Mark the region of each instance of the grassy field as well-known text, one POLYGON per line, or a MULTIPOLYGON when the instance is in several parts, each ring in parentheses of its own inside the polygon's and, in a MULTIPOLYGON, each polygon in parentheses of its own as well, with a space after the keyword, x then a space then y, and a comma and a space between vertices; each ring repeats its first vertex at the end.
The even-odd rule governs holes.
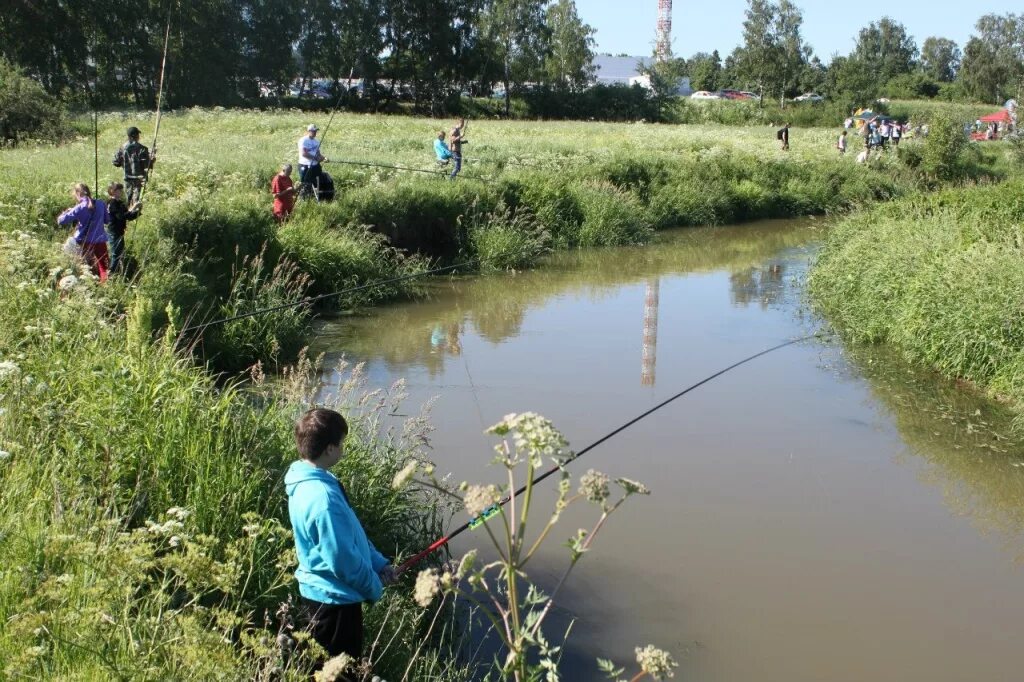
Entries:
MULTIPOLYGON (((441 174, 352 165, 359 162, 435 171, 431 144, 437 129, 451 121, 339 114, 330 125, 320 116, 324 149, 340 195, 331 205, 302 205, 289 225, 279 230, 270 218, 268 182, 281 162, 296 162, 295 146, 311 117, 300 112, 193 111, 163 116, 157 163, 143 218, 130 228, 128 242, 139 275, 131 299, 120 299, 122 309, 145 297, 153 330, 229 315, 297 299, 304 293, 328 293, 348 285, 419 271, 431 260, 479 258, 484 267, 525 267, 549 249, 644 243, 656 229, 833 212, 917 190, 919 177, 892 154, 864 167, 834 150, 835 129, 793 129, 791 152, 781 152, 772 127, 680 126, 594 123, 470 122, 464 175, 458 183, 445 182, 441 174), (283 256, 291 265, 274 270, 283 256)), ((68 188, 75 180, 93 181, 93 140, 82 138, 67 146, 25 148, 1 152, 10 177, 0 191, 0 224, 57 240, 52 217, 68 203, 68 188)), ((304 313, 283 313, 210 329, 195 347, 217 369, 241 371, 257 360, 270 363, 293 356, 302 343, 304 313)), ((118 177, 108 160, 128 125, 137 124, 149 135, 154 121, 107 113, 100 118, 100 186, 118 177)), ((369 303, 408 292, 408 288, 390 285, 331 300, 338 307, 369 303)))
MULTIPOLYGON (((267 185, 278 163, 295 160, 294 145, 311 119, 302 113, 188 111, 163 118, 158 164, 143 216, 127 233, 132 276, 100 286, 59 252, 66 231, 53 226, 75 180, 93 181, 92 141, 0 151, 6 178, 0 193, 0 508, 0 671, 11 679, 264 679, 301 674, 281 667, 275 608, 293 589, 280 475, 291 454, 289 423, 309 398, 307 364, 270 389, 262 374, 289 363, 305 342, 309 310, 294 307, 213 327, 200 335, 182 330, 200 321, 298 301, 305 295, 417 272, 436 259, 479 258, 484 267, 523 267, 552 249, 643 243, 659 228, 840 211, 917 192, 929 184, 893 154, 864 167, 834 153, 834 129, 794 129, 791 153, 779 151, 772 128, 505 122, 471 122, 465 178, 453 184, 424 173, 341 164, 329 165, 340 189, 332 205, 302 204, 290 224, 279 228, 271 219, 267 185)), ((390 489, 390 479, 410 457, 419 457, 425 423, 415 418, 403 434, 380 434, 378 416, 393 409, 400 387, 386 395, 361 395, 355 381, 345 393, 345 408, 357 421, 356 436, 342 474, 377 546, 406 553, 438 534, 445 515, 436 498, 390 489)), ((465 673, 440 663, 450 632, 426 631, 433 614, 412 608, 407 584, 369 611, 368 635, 392 644, 374 654, 376 669, 388 679, 465 680, 465 673)), ((430 143, 443 121, 339 115, 326 133, 325 153, 333 159, 433 169, 430 143)), ((118 178, 108 160, 129 124, 152 133, 152 120, 108 114, 101 117, 100 186, 118 178)), ((331 301, 338 308, 409 294, 408 285, 386 285, 331 301)), ((980 159, 973 171, 998 174, 990 160, 980 159)))
POLYGON ((854 343, 889 343, 909 359, 934 369, 947 377, 967 379, 992 394, 1010 400, 1019 410, 1024 404, 1024 312, 1019 294, 1024 288, 1024 233, 1021 228, 1024 208, 1020 198, 1024 185, 1018 180, 998 186, 948 190, 932 195, 899 202, 842 220, 830 233, 827 244, 811 275, 810 292, 835 327, 854 343))

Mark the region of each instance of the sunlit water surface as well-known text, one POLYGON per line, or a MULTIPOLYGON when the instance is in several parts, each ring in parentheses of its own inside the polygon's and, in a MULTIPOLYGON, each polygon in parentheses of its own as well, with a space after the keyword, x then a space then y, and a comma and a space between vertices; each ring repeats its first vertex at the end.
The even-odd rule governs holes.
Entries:
MULTIPOLYGON (((676 677, 692 681, 1006 681, 1024 679, 1024 565, 1024 448, 1008 437, 1008 418, 998 407, 908 367, 881 351, 846 353, 833 344, 811 340, 773 353, 726 374, 649 417, 571 465, 577 474, 592 468, 646 482, 654 493, 632 499, 613 516, 560 595, 556 626, 575 619, 562 667, 567 680, 595 680, 597 656, 632 665, 635 646, 652 643, 673 652, 682 665, 676 677)), ((817 221, 800 221, 666 232, 655 246, 557 254, 537 271, 431 283, 426 300, 389 306, 323 324, 315 345, 328 359, 364 362, 371 387, 386 387, 403 377, 410 391, 409 410, 434 396, 432 456, 455 480, 498 481, 502 473, 488 465, 494 440, 482 431, 506 413, 531 410, 551 418, 578 449, 692 383, 767 346, 816 331, 818 323, 805 308, 802 286, 824 228, 817 221)), ((566 516, 530 575, 549 588, 567 562, 563 539, 593 521, 595 511, 581 506, 566 516)), ((486 536, 467 532, 453 547, 456 554, 486 541, 486 536)), ((324 390, 329 392, 339 376, 327 370, 324 390)))

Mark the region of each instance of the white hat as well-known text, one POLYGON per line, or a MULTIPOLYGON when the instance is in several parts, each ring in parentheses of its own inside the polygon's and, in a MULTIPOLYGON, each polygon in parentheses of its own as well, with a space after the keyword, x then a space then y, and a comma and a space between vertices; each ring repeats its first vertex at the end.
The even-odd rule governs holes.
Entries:
POLYGON ((307 131, 311 132, 314 131, 318 131, 318 127, 314 124, 311 124, 307 126, 307 131))

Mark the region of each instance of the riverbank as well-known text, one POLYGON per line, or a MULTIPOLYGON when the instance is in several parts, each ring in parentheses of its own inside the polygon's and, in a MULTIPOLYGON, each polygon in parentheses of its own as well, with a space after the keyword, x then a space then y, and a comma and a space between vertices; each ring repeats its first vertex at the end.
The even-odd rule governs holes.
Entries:
POLYGON ((945 190, 929 196, 916 197, 845 218, 833 228, 810 277, 809 292, 835 328, 854 343, 888 343, 905 357, 949 377, 967 380, 985 392, 1012 403, 1019 412, 1024 406, 1024 311, 1019 294, 1024 288, 1024 235, 1021 231, 1024 209, 1019 199, 1024 183, 1017 179, 1002 185, 945 190))
MULTIPOLYGON (((249 385, 216 385, 210 374, 175 351, 173 339, 152 339, 135 308, 124 318, 111 315, 111 289, 60 265, 50 243, 26 232, 0 232, 5 267, 0 275, 0 521, 0 677, 43 679, 306 679, 279 647, 280 607, 294 591, 294 551, 288 525, 282 474, 295 455, 290 426, 311 397, 311 366, 304 362, 271 387, 254 371, 249 385)), ((387 483, 410 457, 422 457, 423 420, 414 417, 403 432, 383 437, 378 428, 381 412, 397 409, 402 390, 365 397, 356 375, 339 393, 339 405, 355 425, 338 472, 374 543, 390 555, 409 553, 439 535, 446 514, 431 494, 392 490, 387 483)), ((413 663, 415 649, 432 614, 412 605, 410 584, 393 589, 367 612, 367 637, 396 638, 409 646, 374 653, 377 672, 397 680, 408 667, 434 679, 462 679, 446 662, 447 678, 436 661, 445 651, 445 638, 435 632, 430 646, 413 663)))
MULTIPOLYGON (((271 219, 266 188, 279 163, 293 160, 295 142, 309 119, 303 112, 195 111, 168 114, 163 118, 157 163, 142 219, 128 229, 129 254, 133 257, 134 288, 114 297, 116 310, 134 310, 155 333, 169 326, 178 331, 204 321, 238 315, 359 284, 420 272, 431 262, 475 261, 486 269, 526 268, 551 249, 646 243, 658 229, 837 212, 922 190, 920 174, 892 153, 864 166, 834 150, 836 132, 825 129, 793 129, 791 152, 780 151, 773 129, 594 123, 470 122, 465 170, 457 183, 444 182, 432 159, 429 143, 441 121, 339 114, 323 135, 339 197, 330 205, 302 205, 286 228, 279 229, 271 219)), ((64 205, 71 181, 93 177, 92 140, 81 139, 68 146, 4 151, 12 176, 0 193, 0 223, 57 241, 51 220, 64 205)), ((293 309, 207 328, 181 340, 214 370, 237 372, 258 361, 268 366, 289 361, 302 345, 309 310, 293 309)), ((405 282, 329 299, 320 304, 337 310, 410 294, 412 284, 405 282)), ((128 118, 110 113, 101 118, 100 149, 116 149, 128 118)), ((1000 174, 995 155, 981 153, 966 172, 971 177, 1000 174)), ((99 184, 115 178, 115 169, 104 165, 99 184)))

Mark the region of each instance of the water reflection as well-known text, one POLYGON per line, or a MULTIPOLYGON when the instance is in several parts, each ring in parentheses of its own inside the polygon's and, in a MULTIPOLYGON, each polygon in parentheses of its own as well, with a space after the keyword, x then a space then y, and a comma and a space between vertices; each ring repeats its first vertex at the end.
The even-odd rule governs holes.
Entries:
POLYGON ((940 487, 951 510, 970 519, 982 532, 999 534, 1019 559, 1024 558, 1024 443, 1012 431, 1013 413, 1006 408, 977 394, 970 388, 915 369, 893 353, 881 348, 853 348, 847 354, 856 371, 867 379, 873 395, 893 419, 909 454, 919 457, 928 464, 925 480, 940 487))
POLYGON ((734 305, 744 306, 757 302, 763 310, 778 302, 784 289, 784 283, 785 263, 775 262, 763 267, 752 267, 734 272, 730 275, 730 280, 732 301, 734 305))
POLYGON ((683 230, 661 234, 662 247, 620 248, 557 253, 548 258, 543 268, 524 273, 467 279, 459 278, 428 284, 423 299, 376 309, 371 314, 328 321, 317 330, 316 346, 331 355, 343 347, 350 356, 381 360, 396 368, 422 367, 434 378, 443 370, 445 358, 461 355, 463 334, 473 333, 495 345, 520 336, 528 310, 540 308, 556 297, 584 297, 593 302, 615 295, 627 284, 644 282, 645 294, 638 304, 643 305, 641 384, 654 386, 656 358, 659 280, 664 275, 708 272, 724 268, 753 282, 749 294, 734 294, 734 301, 760 300, 765 307, 778 301, 784 290, 782 263, 761 270, 760 263, 786 249, 807 245, 819 237, 814 222, 770 221, 755 232, 746 227, 731 227, 683 230))

